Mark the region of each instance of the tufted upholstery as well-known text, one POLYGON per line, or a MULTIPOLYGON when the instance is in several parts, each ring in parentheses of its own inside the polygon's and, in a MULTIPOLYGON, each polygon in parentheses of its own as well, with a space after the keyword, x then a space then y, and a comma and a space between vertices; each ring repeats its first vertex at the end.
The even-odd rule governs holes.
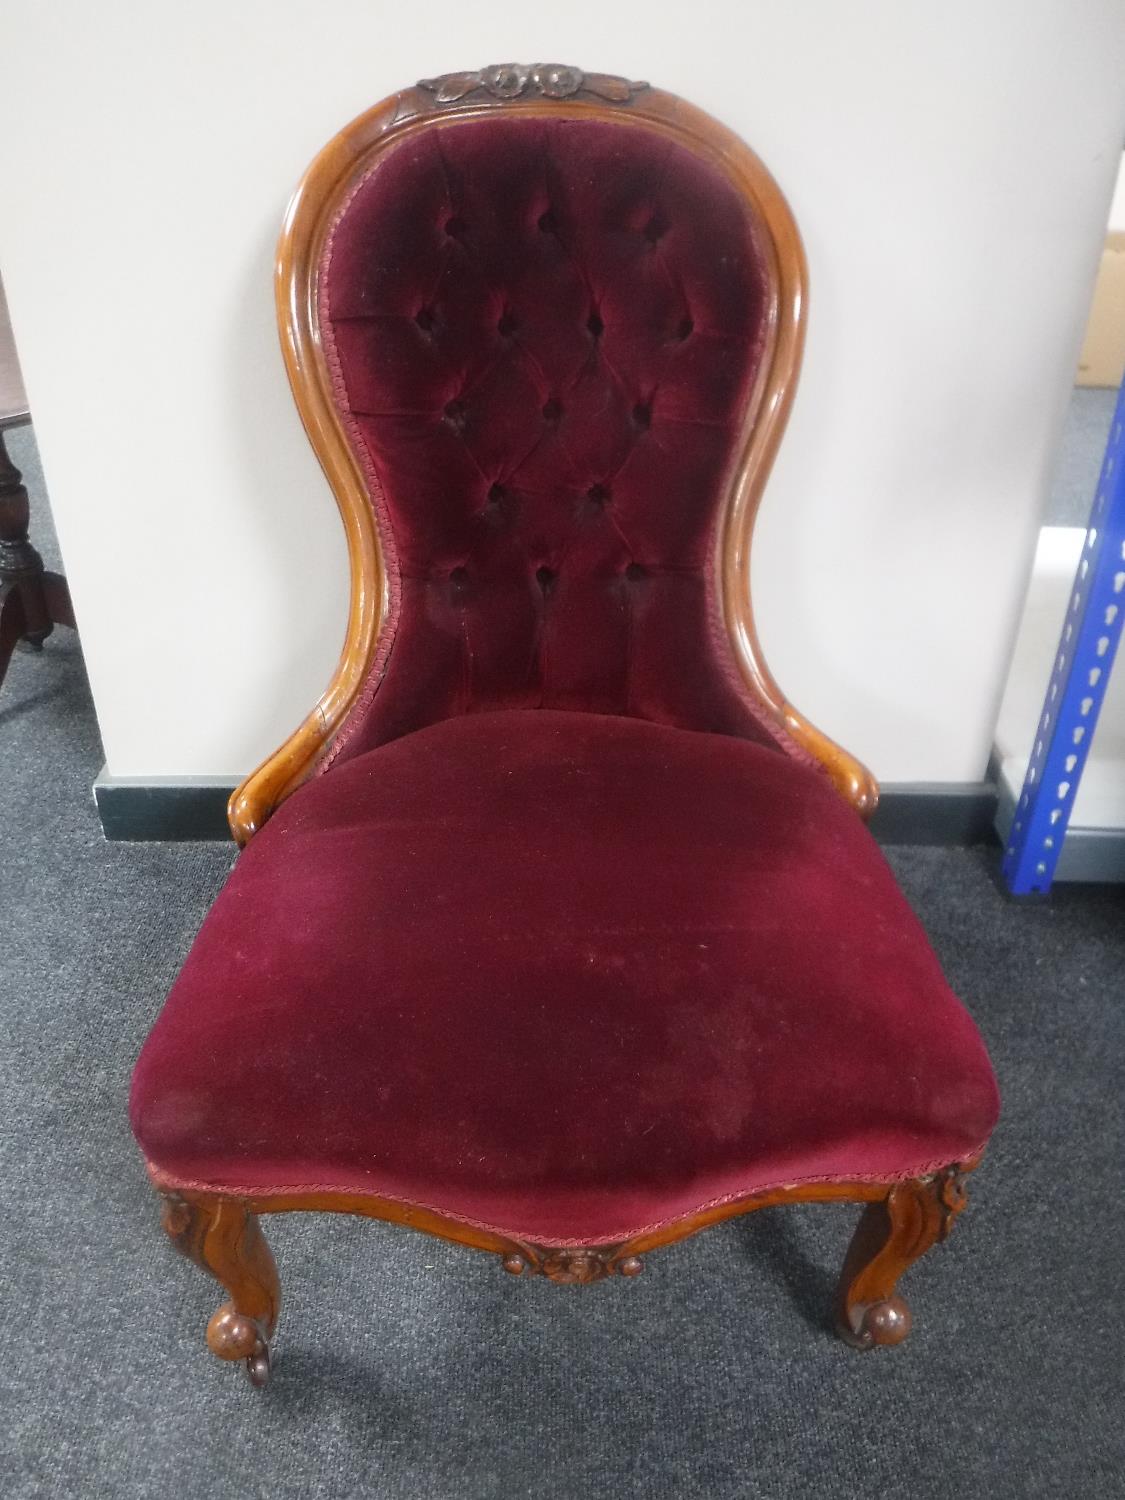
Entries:
POLYGON ((718 171, 682 145, 641 127, 576 117, 546 121, 534 117, 474 120, 412 134, 383 157, 346 203, 325 248, 318 309, 337 399, 374 494, 392 582, 385 677, 374 674, 339 742, 349 756, 456 713, 511 707, 574 709, 619 714, 777 743, 777 732, 742 689, 719 616, 714 584, 717 512, 762 351, 770 295, 765 253, 743 201, 718 171))

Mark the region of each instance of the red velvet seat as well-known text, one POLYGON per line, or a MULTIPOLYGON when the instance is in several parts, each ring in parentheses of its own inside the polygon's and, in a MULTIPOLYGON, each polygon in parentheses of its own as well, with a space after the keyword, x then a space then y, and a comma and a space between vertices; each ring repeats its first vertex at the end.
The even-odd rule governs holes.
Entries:
POLYGON ((359 756, 295 794, 247 849, 210 914, 138 1065, 131 1109, 138 1140, 163 1181, 260 1195, 284 1188, 365 1192, 401 1198, 520 1237, 555 1243, 615 1241, 723 1198, 816 1178, 912 1177, 978 1153, 996 1120, 996 1089, 983 1047, 870 835, 821 774, 749 742, 600 715, 510 711, 456 717, 359 756))

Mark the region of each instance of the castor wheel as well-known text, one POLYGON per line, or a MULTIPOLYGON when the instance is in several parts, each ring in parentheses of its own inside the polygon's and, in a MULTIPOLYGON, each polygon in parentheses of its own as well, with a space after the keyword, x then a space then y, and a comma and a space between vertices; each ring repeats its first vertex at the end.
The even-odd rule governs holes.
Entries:
POLYGON ((208 1346, 217 1357, 229 1361, 244 1360, 249 1380, 257 1388, 265 1387, 269 1379, 271 1367, 268 1342, 262 1337, 262 1329, 255 1320, 237 1311, 231 1303, 226 1303, 218 1310, 209 1323, 207 1334, 208 1346))
POLYGON ((912 1325, 912 1316, 908 1305, 902 1297, 894 1295, 886 1299, 873 1303, 862 1309, 857 1327, 839 1324, 839 1333, 853 1348, 868 1349, 879 1346, 894 1346, 902 1343, 910 1333, 912 1325))
POLYGON ((252 1386, 259 1389, 265 1387, 270 1379, 271 1369, 271 1363, 269 1347, 264 1341, 259 1341, 252 1354, 246 1358, 246 1369, 248 1378, 252 1386))

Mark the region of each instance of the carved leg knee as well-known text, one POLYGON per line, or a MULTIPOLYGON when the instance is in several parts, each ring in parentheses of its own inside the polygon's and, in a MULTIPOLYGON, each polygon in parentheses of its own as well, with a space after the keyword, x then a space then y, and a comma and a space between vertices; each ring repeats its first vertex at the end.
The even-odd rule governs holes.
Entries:
POLYGON ((901 1343, 910 1333, 912 1322, 909 1306, 895 1290, 899 1277, 937 1241, 945 1238, 965 1204, 964 1169, 957 1164, 927 1177, 895 1184, 885 1198, 867 1204, 848 1250, 838 1290, 836 1317, 837 1332, 849 1343, 860 1349, 901 1343))
POLYGON ((270 1371, 269 1341, 275 1327, 280 1304, 280 1287, 273 1258, 255 1216, 237 1199, 209 1196, 190 1197, 164 1194, 163 1228, 179 1250, 217 1279, 232 1296, 212 1317, 207 1328, 207 1343, 213 1354, 224 1360, 244 1360, 251 1384, 261 1387, 268 1382, 270 1371))

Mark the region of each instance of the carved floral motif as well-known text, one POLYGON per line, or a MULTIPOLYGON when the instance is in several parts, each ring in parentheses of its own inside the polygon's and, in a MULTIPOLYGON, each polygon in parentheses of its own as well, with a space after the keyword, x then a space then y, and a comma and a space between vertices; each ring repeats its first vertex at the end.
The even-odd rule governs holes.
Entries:
POLYGON ((608 1254, 589 1248, 569 1249, 558 1249, 547 1253, 541 1261, 540 1270, 548 1279, 559 1284, 589 1284, 610 1275, 611 1267, 608 1254))
POLYGON ((941 1225, 938 1237, 942 1240, 947 1238, 957 1217, 967 1205, 966 1175, 964 1169, 957 1163, 935 1174, 934 1181, 941 1214, 941 1225))
POLYGON ((539 63, 529 66, 513 63, 506 63, 471 72, 454 73, 421 80, 418 86, 432 93, 439 104, 451 104, 483 91, 494 98, 504 100, 537 95, 553 99, 564 99, 586 94, 611 102, 624 103, 649 85, 612 75, 585 74, 577 68, 553 63, 539 63))
POLYGON ((162 1198, 161 1214, 162 1226, 166 1234, 179 1248, 183 1249, 179 1242, 191 1226, 191 1212, 185 1201, 173 1194, 164 1194, 162 1198))
POLYGON ((510 1274, 541 1274, 557 1284, 574 1285, 596 1282, 615 1273, 629 1277, 639 1274, 643 1263, 637 1255, 624 1254, 625 1246, 611 1245, 596 1247, 533 1247, 529 1245, 521 1248, 520 1253, 510 1252, 503 1256, 503 1266, 510 1274))

